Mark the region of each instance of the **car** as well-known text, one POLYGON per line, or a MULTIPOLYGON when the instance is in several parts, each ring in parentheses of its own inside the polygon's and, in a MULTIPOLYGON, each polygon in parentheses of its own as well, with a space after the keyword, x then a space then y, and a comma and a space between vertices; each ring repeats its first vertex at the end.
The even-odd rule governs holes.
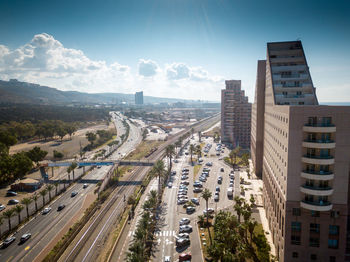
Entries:
POLYGON ((98 170, 99 169, 103 166, 97 166, 98 170))
POLYGON ((15 199, 11 199, 8 201, 8 205, 14 205, 19 204, 19 201, 15 199))
POLYGON ((198 179, 202 182, 206 182, 206 178, 205 177, 201 177, 198 179))
POLYGON ((180 227, 182 225, 188 225, 190 223, 190 219, 188 218, 181 218, 181 220, 179 222, 180 227))
POLYGON ((231 183, 230 182, 229 187, 233 187, 234 185, 235 184, 231 183))
POLYGON ((174 163, 178 163, 179 161, 176 159, 174 159, 174 163))
POLYGON ((5 205, 0 204, 0 211, 4 210, 6 207, 5 205))
POLYGON ((65 207, 65 205, 64 204, 60 204, 57 209, 57 211, 60 211, 64 209, 65 207))
POLYGON ((220 192, 220 186, 216 186, 216 192, 220 192))
POLYGON ((187 233, 181 233, 176 236, 175 237, 176 239, 185 238, 189 239, 190 235, 187 233))
POLYGON ((204 155, 206 158, 208 156, 206 152, 204 155))
POLYGON ((2 246, 0 247, 5 248, 9 246, 9 245, 13 243, 16 239, 14 236, 9 236, 11 237, 6 238, 2 244, 2 246))
POLYGON ((192 197, 191 202, 197 205, 201 204, 199 203, 199 199, 197 198, 193 198, 192 197))
POLYGON ((13 191, 7 191, 6 196, 17 196, 17 193, 13 191))
POLYGON ((187 180, 188 178, 188 176, 183 176, 182 175, 181 180, 187 180))
POLYGON ((22 243, 26 242, 30 237, 31 239, 31 234, 29 233, 25 233, 27 234, 23 234, 20 239, 20 243, 22 243))
POLYGON ((191 261, 192 256, 191 255, 190 253, 183 253, 179 255, 179 262, 191 261))
POLYGON ((227 191, 227 196, 230 198, 234 197, 233 196, 233 191, 232 187, 229 187, 227 191))
POLYGON ((222 177, 218 177, 217 182, 218 184, 222 184, 222 177))
POLYGON ((163 261, 166 262, 171 262, 171 257, 169 256, 165 256, 163 261))
POLYGON ((43 209, 42 214, 45 215, 47 214, 51 211, 51 207, 47 207, 43 209))
POLYGON ((183 168, 182 171, 185 172, 183 171, 188 172, 189 172, 189 168, 183 168))
POLYGON ((210 214, 214 213, 214 209, 213 208, 209 208, 205 210, 203 210, 203 214, 206 215, 207 211, 209 215, 210 214))
POLYGON ((186 208, 186 213, 189 214, 193 214, 191 213, 195 212, 195 207, 189 206, 187 207, 186 208))
POLYGON ((181 239, 177 239, 176 242, 176 246, 178 247, 182 247, 190 245, 190 239, 184 238, 179 238, 181 239))
POLYGON ((183 225, 179 227, 179 233, 186 233, 191 232, 193 231, 192 226, 188 225, 183 225))
POLYGON ((189 185, 189 181, 181 181, 180 185, 189 185))
POLYGON ((84 183, 83 186, 84 189, 88 187, 88 184, 84 183))
POLYGON ((193 187, 198 187, 202 188, 203 186, 202 182, 198 181, 196 181, 195 183, 194 181, 193 187))
POLYGON ((71 194, 71 197, 75 197, 78 193, 77 191, 73 191, 71 194))
POLYGON ((221 172, 224 172, 224 168, 222 166, 220 169, 221 172))
POLYGON ((212 166, 212 162, 208 162, 207 161, 206 166, 212 166))
POLYGON ((217 202, 219 201, 219 195, 215 195, 214 197, 214 201, 217 202))
POLYGON ((168 188, 172 188, 172 182, 169 182, 168 184, 168 188))
POLYGON ((202 188, 198 187, 195 187, 193 190, 194 193, 199 193, 203 191, 202 188))
POLYGON ((172 175, 176 175, 176 171, 171 171, 171 175, 174 176, 172 175))
POLYGON ((178 199, 177 204, 180 205, 185 204, 187 201, 188 200, 182 199, 178 199))

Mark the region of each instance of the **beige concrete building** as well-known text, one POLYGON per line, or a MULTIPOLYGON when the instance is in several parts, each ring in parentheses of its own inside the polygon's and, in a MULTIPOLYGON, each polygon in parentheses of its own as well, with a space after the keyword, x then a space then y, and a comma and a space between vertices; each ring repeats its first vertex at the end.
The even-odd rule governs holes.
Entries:
POLYGON ((263 62, 258 61, 258 73, 255 98, 252 115, 252 153, 253 161, 257 174, 262 168, 264 207, 266 212, 279 261, 319 261, 330 262, 346 260, 348 208, 349 196, 350 132, 350 107, 340 106, 323 106, 319 105, 303 49, 300 41, 268 43, 265 76, 265 83, 263 83, 263 62), (264 113, 258 108, 264 103, 264 113))
POLYGON ((241 80, 229 80, 225 81, 226 89, 223 89, 221 95, 221 138, 222 142, 233 145, 233 147, 240 146, 243 148, 250 148, 250 136, 251 114, 251 103, 248 102, 248 98, 245 94, 243 90, 241 90, 241 80))

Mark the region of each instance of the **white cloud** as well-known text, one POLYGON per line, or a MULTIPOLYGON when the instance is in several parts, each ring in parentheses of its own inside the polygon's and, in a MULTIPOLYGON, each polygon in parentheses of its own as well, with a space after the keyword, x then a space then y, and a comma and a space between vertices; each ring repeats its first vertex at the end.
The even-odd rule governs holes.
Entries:
POLYGON ((194 67, 181 63, 172 63, 161 66, 155 61, 144 59, 139 59, 138 66, 136 74, 131 73, 131 68, 127 65, 123 65, 117 62, 108 65, 105 61, 98 61, 92 60, 85 55, 83 51, 64 47, 62 43, 49 34, 43 33, 34 36, 32 40, 19 48, 12 50, 3 45, 0 45, 0 79, 7 80, 11 78, 15 78, 21 81, 26 81, 54 87, 63 90, 72 90, 84 92, 109 92, 132 93, 138 90, 144 90, 145 95, 191 99, 220 100, 220 89, 224 88, 223 78, 219 76, 214 76, 201 67, 194 67))
POLYGON ((138 63, 138 71, 139 75, 146 77, 151 77, 156 75, 159 70, 159 67, 157 63, 151 60, 148 60, 140 59, 138 63))

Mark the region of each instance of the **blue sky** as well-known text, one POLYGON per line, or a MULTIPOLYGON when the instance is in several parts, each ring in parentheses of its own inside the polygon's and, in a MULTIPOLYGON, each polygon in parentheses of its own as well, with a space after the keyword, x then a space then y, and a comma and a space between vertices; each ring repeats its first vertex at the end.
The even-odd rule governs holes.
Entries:
POLYGON ((350 9, 349 1, 296 1, 187 0, 65 1, 10 1, 0 1, 0 79, 14 78, 48 85, 64 90, 74 90, 90 92, 125 92, 130 93, 143 89, 146 95, 212 100, 220 100, 220 89, 224 88, 224 79, 241 79, 244 88, 252 102, 254 91, 256 72, 256 61, 266 57, 266 42, 273 41, 302 40, 319 101, 350 101, 350 9))

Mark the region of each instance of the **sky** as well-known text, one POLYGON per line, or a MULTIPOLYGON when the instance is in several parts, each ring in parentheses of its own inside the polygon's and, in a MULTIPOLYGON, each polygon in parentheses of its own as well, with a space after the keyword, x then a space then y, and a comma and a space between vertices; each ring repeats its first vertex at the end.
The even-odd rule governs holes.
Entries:
POLYGON ((57 88, 61 90, 72 90, 92 93, 101 92, 132 93, 143 90, 145 95, 214 101, 220 101, 221 89, 225 88, 224 80, 235 79, 242 80, 242 86, 252 103, 254 96, 257 60, 266 58, 266 42, 301 40, 303 45, 313 81, 320 102, 350 102, 350 1, 298 0, 265 0, 124 0, 45 1, 33 0, 0 0, 0 79, 7 80, 12 78, 57 88))

